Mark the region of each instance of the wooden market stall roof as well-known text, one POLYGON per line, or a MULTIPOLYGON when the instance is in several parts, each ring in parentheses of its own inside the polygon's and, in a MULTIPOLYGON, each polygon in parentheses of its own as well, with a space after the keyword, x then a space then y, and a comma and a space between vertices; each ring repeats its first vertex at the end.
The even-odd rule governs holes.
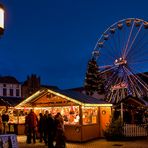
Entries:
POLYGON ((83 94, 81 93, 68 90, 55 89, 51 89, 43 88, 35 93, 29 97, 27 98, 16 106, 16 108, 29 107, 45 107, 62 106, 76 105, 91 106, 112 106, 112 104, 105 101, 101 99, 97 99, 83 94))
POLYGON ((141 98, 134 97, 129 95, 130 96, 128 96, 120 102, 121 104, 121 102, 125 104, 132 104, 136 106, 140 106, 139 107, 141 106, 148 107, 148 102, 145 100, 141 98))

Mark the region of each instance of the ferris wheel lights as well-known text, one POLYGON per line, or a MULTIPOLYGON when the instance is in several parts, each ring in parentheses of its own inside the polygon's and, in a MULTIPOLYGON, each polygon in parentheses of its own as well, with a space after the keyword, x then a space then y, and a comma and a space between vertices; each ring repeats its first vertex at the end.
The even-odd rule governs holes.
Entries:
POLYGON ((98 50, 94 50, 92 53, 93 56, 98 56, 99 55, 99 51, 98 50))
POLYGON ((109 36, 108 34, 104 34, 104 40, 108 40, 109 36))
POLYGON ((135 19, 134 22, 135 22, 135 26, 138 27, 141 25, 141 20, 139 19, 135 19))
POLYGON ((131 25, 131 21, 133 20, 130 19, 128 19, 125 21, 127 26, 129 27, 131 25))
POLYGON ((114 63, 116 66, 128 64, 126 63, 128 62, 124 59, 120 57, 119 59, 116 59, 114 63))
POLYGON ((147 29, 148 29, 148 22, 145 21, 144 24, 144 28, 147 29))
POLYGON ((121 29, 123 28, 123 24, 122 23, 118 23, 117 26, 120 30, 121 29))
POLYGON ((99 47, 103 47, 103 42, 100 42, 98 43, 99 47))
POLYGON ((110 28, 110 33, 113 33, 111 34, 115 33, 115 28, 110 28))
POLYGON ((112 91, 122 89, 127 89, 128 88, 128 84, 125 82, 121 82, 117 84, 111 86, 110 90, 112 91))

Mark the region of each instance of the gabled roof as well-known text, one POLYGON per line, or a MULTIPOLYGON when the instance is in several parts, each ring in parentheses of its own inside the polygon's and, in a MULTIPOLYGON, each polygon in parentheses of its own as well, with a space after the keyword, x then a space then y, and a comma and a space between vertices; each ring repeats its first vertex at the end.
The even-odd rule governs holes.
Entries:
POLYGON ((19 82, 17 81, 15 77, 9 76, 2 76, 4 77, 0 77, 0 83, 4 83, 13 84, 19 84, 19 82))
POLYGON ((40 102, 40 105, 43 105, 43 100, 41 103, 41 99, 39 102, 38 100, 40 99, 41 97, 44 98, 44 102, 45 100, 45 95, 47 102, 44 104, 48 104, 48 107, 56 105, 57 101, 59 101, 59 97, 60 99, 61 103, 62 101, 67 103, 67 105, 69 105, 69 102, 72 102, 78 105, 89 106, 112 106, 112 104, 106 102, 106 101, 99 99, 94 98, 86 95, 82 94, 81 93, 68 90, 52 89, 41 89, 17 105, 16 108, 23 107, 27 106, 25 105, 31 102, 33 104, 35 104, 38 101, 38 102, 38 103, 40 102), (53 100, 54 102, 55 100, 55 104, 53 104, 53 100), (53 97, 48 97, 51 96, 53 97), (50 102, 51 100, 52 102, 50 102), (67 99, 67 102, 66 101, 67 99))
POLYGON ((81 102, 81 103, 92 104, 111 104, 109 103, 108 103, 105 101, 101 99, 97 99, 95 98, 81 93, 69 90, 57 90, 58 93, 59 91, 59 93, 74 99, 81 102))
POLYGON ((146 100, 139 98, 135 97, 128 95, 130 96, 128 96, 120 102, 119 101, 119 105, 121 102, 127 104, 135 104, 137 106, 148 106, 148 102, 146 100))
POLYGON ((78 87, 74 88, 66 89, 67 90, 76 91, 77 92, 81 92, 85 91, 84 87, 78 87))

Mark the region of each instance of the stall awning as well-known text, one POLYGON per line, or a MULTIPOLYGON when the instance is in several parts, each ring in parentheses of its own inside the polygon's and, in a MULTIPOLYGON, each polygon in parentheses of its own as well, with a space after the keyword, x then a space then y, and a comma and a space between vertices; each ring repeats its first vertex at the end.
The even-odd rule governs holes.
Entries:
POLYGON ((16 108, 29 107, 46 107, 63 106, 75 105, 90 106, 112 106, 112 104, 106 102, 106 101, 99 99, 94 98, 83 94, 81 93, 68 90, 52 89, 41 89, 29 97, 27 98, 16 106, 16 108))

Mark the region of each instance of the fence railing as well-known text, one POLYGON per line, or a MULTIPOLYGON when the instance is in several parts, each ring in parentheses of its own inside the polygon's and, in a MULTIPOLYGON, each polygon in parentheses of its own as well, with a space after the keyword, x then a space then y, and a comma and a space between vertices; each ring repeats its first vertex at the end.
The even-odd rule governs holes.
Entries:
POLYGON ((145 136, 143 137, 148 136, 148 130, 146 125, 144 124, 124 124, 123 131, 124 136, 129 137, 142 137, 145 136))

